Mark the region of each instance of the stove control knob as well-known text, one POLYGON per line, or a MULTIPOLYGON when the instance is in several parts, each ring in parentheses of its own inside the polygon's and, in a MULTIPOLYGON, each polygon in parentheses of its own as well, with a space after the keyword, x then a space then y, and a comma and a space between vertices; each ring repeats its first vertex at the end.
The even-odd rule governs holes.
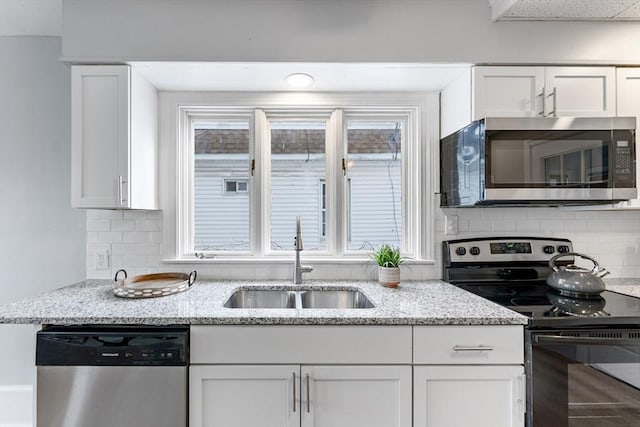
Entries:
POLYGON ((475 246, 470 248, 470 254, 476 256, 480 254, 480 248, 475 246))
POLYGON ((546 254, 553 254, 555 251, 555 247, 551 245, 547 245, 543 247, 543 252, 546 254))
POLYGON ((570 252, 570 250, 569 246, 565 245, 561 245, 557 247, 559 253, 566 253, 570 252))
POLYGON ((464 256, 466 253, 466 249, 463 247, 457 247, 455 251, 456 254, 460 256, 464 256))

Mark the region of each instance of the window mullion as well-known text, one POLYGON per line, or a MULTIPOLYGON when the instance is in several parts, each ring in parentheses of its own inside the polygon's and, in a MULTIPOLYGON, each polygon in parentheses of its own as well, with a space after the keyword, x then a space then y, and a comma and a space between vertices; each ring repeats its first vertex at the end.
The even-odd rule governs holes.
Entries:
POLYGON ((180 146, 178 163, 182 168, 179 173, 180 178, 179 193, 178 197, 183 201, 178 211, 178 229, 177 233, 181 244, 178 250, 178 257, 184 257, 189 255, 193 252, 194 230, 194 196, 193 183, 194 161, 192 154, 194 147, 194 120, 189 114, 185 112, 182 117, 186 124, 183 128, 183 137, 186 143, 180 146))
MULTIPOLYGON (((402 251, 408 256, 415 257, 419 254, 416 245, 417 234, 416 225, 418 215, 419 217, 418 206, 419 194, 418 190, 419 186, 419 181, 418 144, 405 144, 405 153, 402 158, 403 163, 402 174, 402 194, 403 208, 406 213, 403 217, 402 234, 402 251)), ((416 141, 414 114, 410 114, 405 117, 405 125, 403 129, 402 141, 416 141)))
POLYGON ((344 253, 344 202, 344 178, 341 167, 343 155, 343 139, 342 135, 343 121, 343 117, 342 110, 336 109, 331 115, 327 123, 326 141, 327 147, 327 162, 326 169, 327 191, 327 251, 331 254, 339 256, 344 253))
POLYGON ((251 226, 252 234, 251 251, 254 256, 262 256, 267 249, 266 244, 269 240, 270 192, 270 135, 269 124, 266 115, 262 109, 256 109, 254 114, 254 141, 251 145, 253 152, 251 158, 255 160, 255 168, 251 177, 252 182, 251 191, 251 226))

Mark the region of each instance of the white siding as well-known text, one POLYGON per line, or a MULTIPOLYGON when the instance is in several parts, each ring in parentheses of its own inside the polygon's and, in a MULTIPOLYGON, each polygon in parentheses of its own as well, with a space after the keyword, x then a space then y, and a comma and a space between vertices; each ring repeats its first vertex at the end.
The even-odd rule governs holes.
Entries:
MULTIPOLYGON (((224 179, 247 179, 247 160, 221 160, 215 161, 195 158, 195 249, 200 250, 248 250, 249 230, 249 193, 224 194, 224 179)), ((321 233, 321 182, 325 177, 325 162, 320 160, 275 160, 272 164, 272 205, 271 232, 272 250, 293 250, 296 216, 301 216, 304 250, 324 250, 326 245, 321 233)), ((400 160, 391 162, 391 180, 388 171, 389 160, 357 161, 357 166, 350 170, 351 200, 350 249, 360 249, 364 244, 366 250, 384 243, 399 245, 402 225, 400 160)))
POLYGON ((402 233, 402 215, 401 200, 402 190, 401 185, 400 160, 393 161, 387 160, 356 161, 357 166, 350 169, 349 174, 351 185, 350 240, 348 244, 349 249, 357 250, 364 246, 363 250, 377 247, 386 242, 399 247, 402 233), (388 165, 390 165, 391 177, 389 175, 388 165))
POLYGON ((242 160, 210 160, 196 155, 195 165, 194 196, 195 207, 194 212, 194 246, 196 250, 238 250, 247 251, 249 247, 249 193, 224 194, 224 180, 229 178, 242 179, 248 179, 248 156, 242 160))
POLYGON ((272 245, 273 250, 283 249, 294 250, 295 220, 296 216, 300 216, 301 220, 304 250, 322 250, 326 248, 325 242, 321 235, 321 214, 320 210, 321 194, 321 180, 325 178, 325 164, 324 160, 296 161, 280 161, 276 160, 272 162, 272 215, 271 219, 272 245))

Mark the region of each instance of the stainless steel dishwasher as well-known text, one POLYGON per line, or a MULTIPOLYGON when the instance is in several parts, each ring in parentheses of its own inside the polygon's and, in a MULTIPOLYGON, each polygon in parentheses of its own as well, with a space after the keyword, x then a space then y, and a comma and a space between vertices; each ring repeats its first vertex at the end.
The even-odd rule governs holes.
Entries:
POLYGON ((37 427, 187 427, 188 327, 48 327, 37 333, 36 357, 37 373, 37 427))

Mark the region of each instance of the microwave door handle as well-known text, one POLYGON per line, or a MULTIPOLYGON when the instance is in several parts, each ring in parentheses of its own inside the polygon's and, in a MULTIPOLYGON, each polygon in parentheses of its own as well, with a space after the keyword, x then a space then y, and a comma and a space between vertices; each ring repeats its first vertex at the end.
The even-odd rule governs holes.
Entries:
POLYGON ((535 335, 535 342, 541 344, 567 344, 590 345, 621 345, 625 346, 636 345, 640 345, 640 339, 626 338, 613 338, 591 337, 576 337, 570 336, 548 335, 535 335))

